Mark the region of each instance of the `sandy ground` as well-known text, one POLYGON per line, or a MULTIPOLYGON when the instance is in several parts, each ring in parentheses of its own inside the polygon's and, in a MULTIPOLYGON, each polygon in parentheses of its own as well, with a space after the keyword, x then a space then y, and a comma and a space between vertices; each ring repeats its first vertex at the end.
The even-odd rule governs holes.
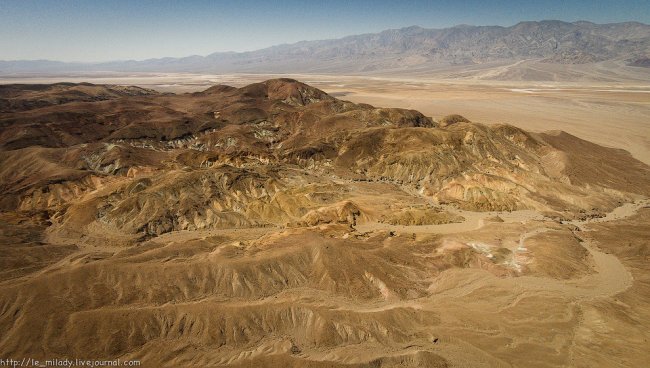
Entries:
POLYGON ((507 123, 532 131, 562 130, 598 144, 627 150, 636 158, 646 163, 650 163, 650 89, 644 90, 629 88, 620 89, 598 86, 554 87, 527 88, 523 86, 475 85, 452 85, 433 82, 429 83, 388 86, 374 91, 368 88, 325 89, 329 92, 335 92, 341 98, 383 106, 409 108, 418 110, 429 116, 436 118, 458 112, 473 121, 491 124, 498 123, 507 123))
POLYGON ((45 76, 0 76, 0 83, 49 83, 61 81, 119 84, 132 84, 167 92, 195 92, 219 83, 239 86, 280 76, 292 77, 322 89, 340 98, 385 107, 399 107, 419 110, 426 115, 437 119, 449 114, 458 113, 473 121, 490 124, 509 123, 531 131, 563 130, 598 144, 627 150, 638 159, 650 165, 650 86, 641 82, 635 83, 525 82, 492 81, 480 79, 463 79, 367 77, 320 75, 279 75, 245 74, 217 75, 191 74, 137 74, 93 73, 95 74, 51 77, 45 76))

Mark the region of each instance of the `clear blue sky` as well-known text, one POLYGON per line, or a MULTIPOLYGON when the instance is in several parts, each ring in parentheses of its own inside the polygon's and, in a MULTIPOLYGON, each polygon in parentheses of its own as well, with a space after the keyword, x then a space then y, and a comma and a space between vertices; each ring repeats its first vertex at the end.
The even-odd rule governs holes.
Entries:
POLYGON ((575 0, 526 1, 522 0, 488 1, 484 0, 392 1, 377 0, 373 1, 340 0, 320 1, 301 0, 233 1, 105 0, 101 1, 47 0, 0 0, 0 60, 33 59, 46 59, 68 61, 97 61, 151 58, 169 56, 205 55, 217 51, 247 51, 282 43, 331 38, 416 25, 431 28, 441 28, 460 24, 509 26, 523 20, 557 19, 569 21, 585 20, 601 23, 627 21, 650 23, 650 0, 591 1, 575 0))

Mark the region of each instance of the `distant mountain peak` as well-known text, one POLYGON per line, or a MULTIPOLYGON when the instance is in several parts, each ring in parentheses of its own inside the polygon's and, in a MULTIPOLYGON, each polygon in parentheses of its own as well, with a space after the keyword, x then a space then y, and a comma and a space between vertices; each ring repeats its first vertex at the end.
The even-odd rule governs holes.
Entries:
MULTIPOLYGON (((626 65, 626 60, 636 60, 650 55, 650 26, 636 22, 605 24, 597 24, 582 20, 571 23, 557 20, 522 21, 510 27, 458 25, 450 28, 430 29, 416 25, 374 33, 348 36, 338 39, 303 41, 292 44, 285 44, 248 52, 219 52, 204 56, 192 56, 181 58, 163 58, 140 61, 111 62, 90 64, 43 61, 18 61, 0 62, 0 73, 43 72, 48 73, 102 71, 133 72, 201 72, 218 73, 241 72, 270 73, 344 73, 351 74, 386 73, 407 73, 414 70, 424 73, 449 66, 473 65, 494 63, 513 64, 520 61, 534 61, 546 63, 573 64, 595 63, 605 61, 616 61, 621 67, 626 65)), ((533 78, 554 78, 533 72, 533 78)), ((520 74, 514 73, 512 78, 519 78, 520 74)))

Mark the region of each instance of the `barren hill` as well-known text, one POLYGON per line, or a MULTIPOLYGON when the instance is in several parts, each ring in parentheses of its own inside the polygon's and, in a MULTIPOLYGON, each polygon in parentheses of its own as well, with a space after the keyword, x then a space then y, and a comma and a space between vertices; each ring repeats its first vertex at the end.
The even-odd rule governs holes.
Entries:
POLYGON ((613 221, 626 221, 628 242, 646 250, 647 210, 642 209, 650 192, 650 168, 621 150, 605 148, 562 132, 533 134, 508 125, 486 126, 455 115, 437 122, 413 110, 380 108, 341 100, 292 79, 276 79, 239 88, 220 85, 192 94, 162 94, 134 87, 65 84, 4 86, 0 88, 0 330, 0 356, 60 357, 141 359, 145 366, 335 366, 358 367, 500 365, 552 366, 573 364, 573 358, 606 363, 611 356, 594 343, 621 348, 623 341, 608 342, 603 331, 631 331, 624 357, 632 363, 647 360, 643 340, 647 330, 648 297, 643 293, 645 269, 638 252, 629 253, 624 243, 610 242, 607 254, 596 245, 613 221), (627 307, 611 314, 618 293, 626 293, 627 307), (586 237, 581 230, 593 224, 600 226, 586 237))

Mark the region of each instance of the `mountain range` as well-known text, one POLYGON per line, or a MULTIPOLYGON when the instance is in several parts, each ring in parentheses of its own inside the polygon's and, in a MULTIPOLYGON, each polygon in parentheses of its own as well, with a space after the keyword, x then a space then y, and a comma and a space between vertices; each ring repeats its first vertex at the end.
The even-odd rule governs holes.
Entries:
POLYGON ((604 70, 598 78, 603 79, 611 71, 627 70, 638 79, 647 79, 646 69, 650 64, 650 25, 636 22, 597 24, 585 21, 569 22, 551 20, 522 22, 509 27, 461 25, 443 29, 425 29, 417 26, 327 40, 307 41, 280 45, 249 52, 218 52, 206 56, 170 57, 138 61, 132 60, 95 63, 70 63, 46 60, 0 61, 0 74, 25 73, 50 73, 106 71, 123 72, 203 72, 220 73, 231 72, 276 73, 423 74, 444 70, 452 72, 451 77, 454 71, 511 66, 534 68, 542 72, 531 76, 524 73, 492 73, 484 77, 491 79, 550 79, 543 73, 560 65, 562 70, 577 70, 584 76, 584 66, 595 65, 604 70))

